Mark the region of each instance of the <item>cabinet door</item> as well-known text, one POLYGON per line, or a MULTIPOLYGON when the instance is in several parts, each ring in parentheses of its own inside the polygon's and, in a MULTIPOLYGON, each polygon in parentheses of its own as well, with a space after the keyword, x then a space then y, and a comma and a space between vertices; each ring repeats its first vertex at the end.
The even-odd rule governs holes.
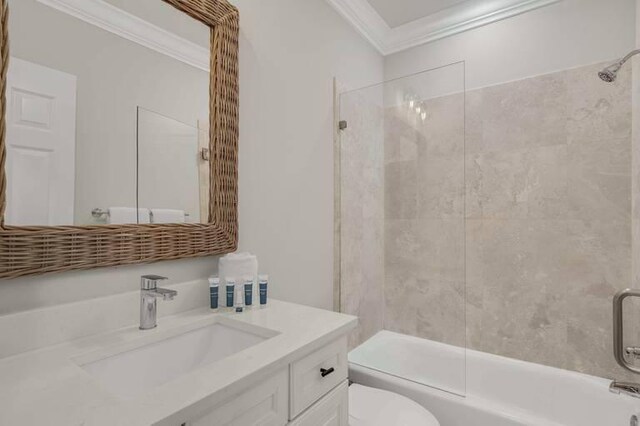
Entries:
POLYGON ((291 382, 290 419, 294 419, 301 413, 347 378, 348 374, 347 341, 345 336, 291 364, 291 382))
POLYGON ((332 391, 311 407, 299 417, 291 422, 289 426, 348 426, 348 381, 344 381, 332 391))
POLYGON ((288 404, 288 373, 285 368, 279 373, 263 382, 251 387, 246 391, 201 414, 191 417, 190 421, 184 424, 191 426, 282 426, 287 424, 288 404))

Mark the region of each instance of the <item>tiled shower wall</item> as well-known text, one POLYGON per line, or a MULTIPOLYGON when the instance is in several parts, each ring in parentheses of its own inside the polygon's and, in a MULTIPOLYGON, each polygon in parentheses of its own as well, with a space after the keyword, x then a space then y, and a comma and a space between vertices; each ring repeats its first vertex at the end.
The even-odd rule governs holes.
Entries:
POLYGON ((359 92, 354 92, 341 96, 340 109, 340 117, 348 120, 348 131, 343 132, 341 136, 340 173, 341 177, 340 194, 340 211, 338 219, 340 226, 340 281, 345 284, 339 286, 341 311, 360 317, 358 327, 350 336, 349 346, 353 348, 383 328, 384 279, 384 163, 383 140, 384 110, 382 106, 382 91, 376 88, 359 92))
MULTIPOLYGON (((384 220, 374 219, 375 209, 360 214, 370 220, 356 227, 343 226, 342 247, 351 246, 343 255, 343 267, 352 270, 342 275, 343 310, 360 315, 362 328, 351 344, 357 344, 381 328, 510 357, 606 377, 625 377, 612 358, 611 295, 631 284, 631 74, 628 66, 615 84, 604 84, 597 76, 598 64, 471 91, 427 101, 427 118, 423 123, 404 105, 384 109, 383 129, 369 128, 370 134, 357 133, 368 141, 369 150, 384 143, 384 157, 376 150, 375 159, 384 164, 384 170, 374 167, 366 174, 349 152, 342 157, 357 178, 343 174, 343 191, 357 181, 357 191, 373 205, 384 199, 384 220), (382 269, 375 266, 381 246, 384 250, 382 269), (384 193, 375 185, 384 178, 384 193), (382 142, 376 139, 375 131, 385 134, 382 142), (369 251, 355 254, 358 245, 369 251), (361 263, 350 263, 355 255, 361 263)), ((362 121, 353 134, 368 126, 362 121)))
POLYGON ((603 377, 621 377, 625 375, 612 358, 612 300, 613 293, 630 285, 632 272, 631 211, 631 67, 626 68, 615 84, 604 83, 596 76, 603 63, 506 84, 469 93, 466 148, 467 210, 466 214, 467 342, 471 348, 552 366, 576 370, 603 377))
POLYGON ((459 94, 430 100, 426 104, 428 117, 423 121, 405 105, 386 109, 385 120, 385 312, 384 329, 420 337, 424 337, 460 346, 465 345, 464 224, 464 95, 459 94))

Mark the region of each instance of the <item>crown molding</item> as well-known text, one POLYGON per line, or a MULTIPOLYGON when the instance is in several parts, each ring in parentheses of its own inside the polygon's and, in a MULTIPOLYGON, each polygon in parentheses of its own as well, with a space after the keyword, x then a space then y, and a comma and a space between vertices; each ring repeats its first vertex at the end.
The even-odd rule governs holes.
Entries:
POLYGON ((336 10, 360 32, 384 56, 447 37, 555 3, 562 0, 471 0, 400 26, 392 28, 384 21, 367 0, 327 0, 336 10))
POLYGON ((384 46, 386 45, 391 29, 383 19, 368 2, 367 0, 327 0, 328 3, 342 16, 350 23, 368 40, 372 43, 377 50, 384 54, 384 46))
POLYGON ((209 72, 210 53, 208 49, 153 24, 108 3, 102 0, 36 0, 40 3, 46 5, 143 46, 199 69, 209 72))

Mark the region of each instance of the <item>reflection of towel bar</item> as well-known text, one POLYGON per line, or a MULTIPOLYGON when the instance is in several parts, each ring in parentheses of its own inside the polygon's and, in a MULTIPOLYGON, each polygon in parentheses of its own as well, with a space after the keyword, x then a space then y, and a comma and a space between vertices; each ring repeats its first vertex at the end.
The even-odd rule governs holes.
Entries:
MULTIPOLYGON (((96 208, 91 211, 91 215, 96 218, 101 218, 105 216, 109 216, 109 211, 100 208, 96 208)), ((189 217, 189 213, 185 213, 185 217, 189 217)), ((151 216, 152 218, 153 214, 150 210, 150 218, 151 216)))

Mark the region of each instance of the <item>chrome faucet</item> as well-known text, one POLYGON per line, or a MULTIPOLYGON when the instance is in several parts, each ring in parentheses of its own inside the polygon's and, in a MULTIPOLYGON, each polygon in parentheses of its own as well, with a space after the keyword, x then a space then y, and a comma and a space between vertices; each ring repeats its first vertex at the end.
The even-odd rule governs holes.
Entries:
POLYGON ((157 298, 161 297, 165 300, 172 300, 177 295, 177 291, 157 287, 158 281, 168 280, 166 277, 151 275, 146 275, 141 277, 141 292, 140 315, 140 330, 147 330, 155 328, 157 325, 156 321, 157 313, 157 298))

